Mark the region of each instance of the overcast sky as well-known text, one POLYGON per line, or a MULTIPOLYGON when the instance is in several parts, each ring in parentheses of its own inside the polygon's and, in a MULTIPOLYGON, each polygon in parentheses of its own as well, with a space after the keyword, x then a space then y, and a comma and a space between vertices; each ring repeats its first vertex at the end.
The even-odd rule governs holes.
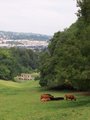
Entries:
POLYGON ((37 33, 53 35, 55 32, 60 31, 67 27, 69 27, 72 23, 76 21, 77 18, 75 14, 77 11, 76 4, 76 0, 0 0, 0 30, 20 32, 28 32, 37 33))

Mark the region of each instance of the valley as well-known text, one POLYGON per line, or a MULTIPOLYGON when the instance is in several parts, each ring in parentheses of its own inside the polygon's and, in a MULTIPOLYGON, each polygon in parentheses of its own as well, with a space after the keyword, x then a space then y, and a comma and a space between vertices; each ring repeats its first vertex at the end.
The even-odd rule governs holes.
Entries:
POLYGON ((50 38, 51 40, 51 36, 39 34, 29 33, 25 33, 11 32, 0 31, 0 47, 5 47, 3 48, 7 47, 5 48, 15 47, 24 48, 36 50, 35 49, 41 50, 47 48, 47 47, 49 43, 50 38))

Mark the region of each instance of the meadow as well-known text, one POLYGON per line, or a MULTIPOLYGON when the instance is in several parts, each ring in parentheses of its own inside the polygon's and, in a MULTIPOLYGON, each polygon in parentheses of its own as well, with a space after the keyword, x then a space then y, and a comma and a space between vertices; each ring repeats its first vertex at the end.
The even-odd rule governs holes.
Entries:
POLYGON ((54 96, 61 96, 63 97, 66 93, 70 93, 73 91, 56 91, 52 90, 48 91, 43 89, 39 86, 38 81, 33 81, 35 80, 24 82, 19 83, 15 82, 7 81, 0 80, 0 120, 90 120, 90 96, 75 92, 73 93, 77 98, 77 100, 75 101, 69 101, 71 100, 65 101, 67 100, 57 101, 41 102, 40 99, 40 95, 44 93, 48 93, 53 95, 54 96))

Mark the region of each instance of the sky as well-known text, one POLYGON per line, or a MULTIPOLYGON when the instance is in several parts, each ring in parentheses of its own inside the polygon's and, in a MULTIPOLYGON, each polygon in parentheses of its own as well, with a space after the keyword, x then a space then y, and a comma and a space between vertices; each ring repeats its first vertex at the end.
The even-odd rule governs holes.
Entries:
POLYGON ((0 30, 6 31, 23 32, 27 32, 38 33, 43 34, 52 35, 56 32, 61 31, 68 27, 77 20, 77 16, 75 15, 76 11, 77 13, 76 0, 0 0, 0 30))

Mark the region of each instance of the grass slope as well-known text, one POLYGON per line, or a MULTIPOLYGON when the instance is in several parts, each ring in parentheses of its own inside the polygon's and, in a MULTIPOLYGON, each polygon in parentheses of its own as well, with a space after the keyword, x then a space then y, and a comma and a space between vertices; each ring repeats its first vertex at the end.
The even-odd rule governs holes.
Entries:
POLYGON ((41 90, 41 89, 37 81, 29 81, 21 83, 17 83, 13 82, 0 80, 0 120, 90 120, 90 96, 85 96, 77 94, 76 93, 77 99, 77 101, 65 101, 67 100, 59 101, 54 101, 46 102, 42 103, 40 100, 40 95, 43 93, 49 93, 55 96, 64 96, 66 92, 54 91, 47 91, 41 90))

